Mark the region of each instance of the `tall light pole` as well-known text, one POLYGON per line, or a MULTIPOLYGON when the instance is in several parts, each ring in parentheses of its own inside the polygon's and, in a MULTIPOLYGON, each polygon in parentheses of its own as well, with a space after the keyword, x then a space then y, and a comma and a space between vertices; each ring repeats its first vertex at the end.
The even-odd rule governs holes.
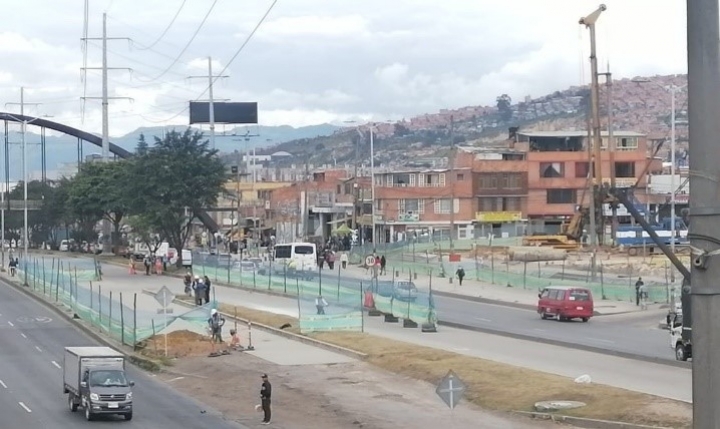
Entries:
MULTIPOLYGON (((669 92, 671 97, 671 113, 670 117, 671 135, 671 171, 670 186, 671 212, 670 216, 671 220, 671 241, 670 245, 672 253, 675 253, 676 237, 676 195, 677 191, 676 186, 676 123, 676 94, 683 90, 688 84, 679 86, 673 84, 668 86, 662 85, 654 81, 647 79, 639 79, 633 79, 633 82, 640 83, 652 83, 663 88, 669 92)), ((675 279, 675 270, 670 270, 670 280, 674 285, 675 279)))
POLYGON ((719 159, 717 148, 717 139, 720 134, 720 121, 716 118, 720 108, 720 10, 718 0, 693 0, 687 2, 688 101, 689 122, 689 136, 692 143, 689 169, 693 174, 690 184, 690 215, 692 219, 689 235, 693 249, 692 284, 684 282, 683 287, 686 296, 690 291, 691 326, 683 326, 683 337, 692 332, 692 369, 693 427, 697 429, 720 429, 720 342, 720 332, 717 328, 720 314, 720 259, 714 255, 720 248, 718 197, 720 186, 717 179, 719 159))
MULTIPOLYGON (((371 209, 372 223, 372 235, 373 253, 376 253, 377 249, 376 240, 376 230, 375 207, 376 203, 375 196, 375 187, 374 164, 374 133, 375 123, 371 123, 369 127, 370 131, 370 163, 371 173, 370 171, 371 179, 371 195, 372 205, 371 209)), ((358 127, 357 131, 361 138, 365 137, 362 133, 358 127)))

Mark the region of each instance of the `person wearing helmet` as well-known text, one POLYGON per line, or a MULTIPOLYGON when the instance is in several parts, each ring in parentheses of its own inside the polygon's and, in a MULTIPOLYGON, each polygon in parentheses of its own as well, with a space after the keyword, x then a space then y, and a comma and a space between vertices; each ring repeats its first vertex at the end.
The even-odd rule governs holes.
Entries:
POLYGON ((211 309, 211 315, 208 321, 209 328, 211 332, 213 342, 222 343, 222 328, 225 323, 225 319, 218 313, 216 309, 211 309))
POLYGON ((195 281, 193 287, 194 292, 195 290, 195 301, 196 305, 201 306, 204 298, 206 294, 206 286, 203 280, 199 276, 195 276, 195 281))

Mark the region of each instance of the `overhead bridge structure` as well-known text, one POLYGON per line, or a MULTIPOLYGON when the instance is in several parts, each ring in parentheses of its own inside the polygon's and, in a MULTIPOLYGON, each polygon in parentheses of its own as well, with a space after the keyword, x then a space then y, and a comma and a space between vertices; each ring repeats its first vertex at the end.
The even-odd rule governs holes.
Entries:
MULTIPOLYGON (((41 139, 42 179, 43 182, 47 180, 46 175, 47 170, 46 155, 46 146, 45 137, 47 129, 58 132, 77 138, 78 163, 82 162, 82 152, 83 142, 87 142, 98 147, 102 147, 102 138, 96 135, 79 129, 42 118, 5 112, 0 112, 0 121, 4 122, 4 148, 5 189, 9 189, 10 183, 10 163, 8 155, 10 142, 9 135, 9 123, 20 123, 24 122, 35 127, 39 127, 41 139)), ((213 233, 218 232, 219 228, 216 222, 204 210, 196 214, 200 221, 213 233)), ((117 157, 123 159, 129 158, 133 153, 110 142, 110 152, 117 157)), ((6 210, 17 210, 17 202, 6 201, 6 210)), ((37 204, 33 203, 34 209, 37 204)))

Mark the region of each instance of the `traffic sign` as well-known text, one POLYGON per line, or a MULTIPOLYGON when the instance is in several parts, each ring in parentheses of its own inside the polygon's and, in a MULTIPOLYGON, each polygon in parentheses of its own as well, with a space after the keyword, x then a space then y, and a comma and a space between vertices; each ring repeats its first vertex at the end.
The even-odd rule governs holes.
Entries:
POLYGON ((154 296, 157 302, 164 308, 168 306, 174 300, 175 296, 167 287, 168 286, 163 286, 154 296))
POLYGON ((455 408, 457 404, 463 396, 467 388, 465 384, 461 381, 451 369, 436 387, 436 393, 448 406, 451 410, 455 408))
POLYGON ((375 257, 371 255, 370 255, 366 257, 365 262, 366 266, 374 266, 376 262, 375 257))

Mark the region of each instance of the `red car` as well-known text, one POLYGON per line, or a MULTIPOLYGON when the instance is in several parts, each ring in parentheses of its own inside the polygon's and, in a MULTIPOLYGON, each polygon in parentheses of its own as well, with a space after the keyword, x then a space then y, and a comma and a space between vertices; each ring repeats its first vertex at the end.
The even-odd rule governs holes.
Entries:
POLYGON ((538 296, 539 298, 537 310, 542 319, 554 318, 560 321, 565 321, 577 318, 586 323, 594 314, 594 306, 592 294, 588 288, 561 286, 549 286, 542 290, 538 296))

